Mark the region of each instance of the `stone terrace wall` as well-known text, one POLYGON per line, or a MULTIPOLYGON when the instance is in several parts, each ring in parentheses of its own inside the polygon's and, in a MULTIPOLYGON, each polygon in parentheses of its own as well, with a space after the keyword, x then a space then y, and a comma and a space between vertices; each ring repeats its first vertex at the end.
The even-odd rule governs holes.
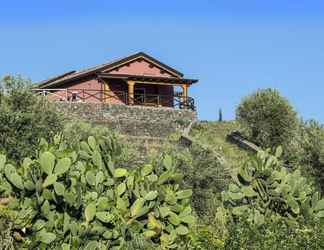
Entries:
POLYGON ((87 103, 57 103, 57 109, 70 119, 77 118, 89 121, 95 123, 104 124, 119 131, 121 134, 125 134, 135 136, 165 137, 177 131, 183 131, 191 122, 196 120, 197 118, 196 112, 188 110, 178 110, 170 108, 160 107, 129 106, 121 104, 88 103, 87 103))

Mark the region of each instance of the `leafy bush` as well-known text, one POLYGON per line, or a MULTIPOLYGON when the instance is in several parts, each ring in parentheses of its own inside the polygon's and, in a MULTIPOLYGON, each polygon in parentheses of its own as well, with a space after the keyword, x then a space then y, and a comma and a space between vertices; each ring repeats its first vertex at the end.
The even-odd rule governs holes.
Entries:
POLYGON ((194 143, 189 149, 190 157, 186 158, 191 160, 185 164, 179 164, 179 168, 184 175, 184 182, 187 187, 193 188, 193 205, 198 215, 207 217, 213 216, 216 211, 215 208, 220 205, 221 197, 220 195, 221 191, 227 188, 230 178, 229 172, 227 168, 217 157, 211 150, 204 149, 194 143))
POLYGON ((303 122, 300 125, 299 134, 297 143, 299 146, 299 152, 300 158, 299 162, 302 167, 303 172, 312 178, 317 186, 319 190, 324 191, 324 133, 324 126, 313 120, 309 121, 303 122))
POLYGON ((190 240, 187 244, 186 249, 205 250, 210 250, 223 249, 224 247, 224 242, 220 239, 218 234, 214 232, 214 226, 210 226, 205 225, 196 227, 195 231, 190 234, 189 237, 190 240))
POLYGON ((4 155, 0 155, 0 192, 4 195, 12 195, 13 199, 8 206, 14 213, 15 223, 20 225, 21 248, 28 246, 31 249, 124 249, 131 244, 136 245, 136 238, 140 242, 144 239, 165 249, 174 248, 181 244, 183 238, 188 234, 190 225, 195 222, 195 218, 192 214, 190 205, 191 189, 181 190, 179 184, 182 176, 175 171, 172 158, 166 155, 163 160, 163 167, 155 168, 151 165, 146 165, 128 170, 114 165, 110 142, 103 138, 97 140, 93 137, 89 137, 87 141, 82 141, 78 150, 71 150, 57 135, 54 139, 54 145, 49 145, 42 139, 37 159, 25 158, 21 165, 15 166, 7 161, 4 155), (23 221, 20 224, 15 221, 23 221))
POLYGON ((306 178, 302 177, 299 170, 289 172, 286 168, 282 167, 282 163, 277 158, 281 156, 282 150, 280 146, 276 152, 276 156, 273 156, 267 152, 259 152, 255 158, 248 161, 239 169, 234 183, 229 185, 229 190, 222 193, 224 204, 232 215, 234 219, 243 217, 253 224, 258 225, 264 224, 266 218, 274 221, 285 219, 287 223, 294 224, 303 223, 308 220, 316 218, 324 218, 324 201, 308 182, 306 178))
POLYGON ((86 141, 91 135, 97 139, 101 140, 105 140, 106 144, 110 146, 110 154, 113 159, 112 160, 120 165, 120 166, 129 168, 134 166, 138 157, 136 152, 129 145, 123 144, 121 136, 106 126, 98 125, 76 120, 77 121, 70 121, 64 125, 63 129, 62 134, 63 139, 67 146, 76 150, 80 150, 80 141, 86 141))
POLYGON ((0 206, 0 249, 3 250, 12 250, 16 249, 15 242, 12 232, 13 232, 13 222, 10 217, 6 210, 4 209, 0 206))
POLYGON ((300 127, 301 140, 300 144, 304 149, 305 152, 307 152, 307 155, 303 156, 303 163, 309 165, 320 167, 324 165, 324 126, 313 120, 310 120, 302 123, 300 127))
POLYGON ((296 113, 286 98, 282 97, 277 90, 269 89, 262 89, 244 98, 236 109, 236 118, 240 123, 247 137, 262 147, 267 148, 271 148, 283 145, 288 145, 293 139, 298 124, 296 113))
POLYGON ((215 217, 210 216, 208 222, 193 229, 189 236, 190 240, 187 244, 187 249, 292 249, 323 249, 324 243, 324 229, 323 225, 324 211, 324 201, 314 189, 300 173, 299 170, 289 170, 284 167, 282 162, 278 159, 282 153, 282 149, 278 148, 274 157, 267 151, 259 153, 251 158, 237 170, 233 176, 233 183, 229 185, 228 190, 222 193, 224 207, 215 208, 215 217))
POLYGON ((203 148, 198 144, 194 143, 188 148, 177 147, 175 151, 175 147, 165 152, 172 155, 177 169, 183 174, 183 187, 190 188, 193 190, 192 205, 196 212, 201 218, 205 217, 208 221, 209 217, 213 217, 216 211, 215 207, 218 207, 221 203, 221 198, 220 194, 227 186, 230 179, 229 171, 225 165, 220 161, 212 150, 203 148))
POLYGON ((324 199, 320 199, 320 195, 313 188, 306 178, 302 177, 299 170, 287 170, 279 159, 282 153, 281 146, 276 151, 275 156, 271 155, 268 151, 262 151, 250 159, 238 169, 236 173, 233 177, 233 183, 229 185, 228 190, 222 193, 226 215, 226 229, 227 233, 225 238, 224 249, 323 249, 324 243, 324 229, 323 225, 324 211, 324 199))
POLYGON ((127 136, 123 136, 118 133, 112 129, 104 125, 100 125, 87 122, 79 120, 74 120, 68 122, 64 124, 62 135, 65 141, 69 147, 73 148, 78 149, 82 140, 87 140, 88 137, 93 136, 98 139, 105 139, 111 146, 111 154, 114 158, 113 160, 121 166, 127 168, 131 168, 134 166, 140 165, 147 162, 143 155, 139 147, 131 140, 127 136))
POLYGON ((210 217, 208 222, 202 223, 200 222, 197 226, 193 227, 189 235, 189 239, 186 245, 186 249, 207 250, 224 249, 225 245, 225 241, 228 237, 227 222, 227 217, 226 210, 222 207, 215 207, 215 217, 210 217))
MULTIPOLYGON (((62 133, 63 138, 64 136, 64 140, 68 146, 72 148, 79 147, 80 147, 80 143, 81 141, 85 141, 91 136, 93 136, 97 138, 101 138, 105 137, 105 139, 111 138, 109 139, 115 142, 118 140, 117 135, 114 131, 105 126, 97 125, 92 124, 84 121, 78 120, 73 120, 65 124, 62 133)), ((115 153, 118 155, 120 154, 119 150, 115 153)), ((118 149, 120 146, 122 145, 118 145, 118 149)))
POLYGON ((252 250, 257 250, 261 249, 268 250, 275 250, 279 249, 292 250, 320 250, 324 248, 324 230, 322 225, 317 222, 306 225, 298 225, 294 227, 289 226, 284 220, 280 220, 275 223, 270 221, 261 226, 256 226, 245 220, 239 222, 230 224, 228 228, 229 234, 225 242, 225 249, 232 250, 241 249, 252 250))
POLYGON ((35 156, 36 149, 40 138, 50 139, 58 132, 62 129, 61 117, 47 101, 42 98, 35 96, 31 91, 31 82, 23 79, 20 77, 5 77, 0 83, 2 87, 0 98, 0 150, 7 154, 8 158, 18 161, 22 160, 25 156, 35 156))

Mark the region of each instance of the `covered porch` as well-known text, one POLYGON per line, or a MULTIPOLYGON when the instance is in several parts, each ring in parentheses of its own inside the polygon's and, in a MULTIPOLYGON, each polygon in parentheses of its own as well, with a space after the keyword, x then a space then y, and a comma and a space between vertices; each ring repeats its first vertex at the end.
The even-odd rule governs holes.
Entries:
POLYGON ((159 107, 166 107, 182 109, 188 109, 195 110, 195 106, 194 99, 188 95, 188 88, 198 80, 164 77, 117 74, 100 73, 96 76, 100 84, 100 89, 82 88, 77 88, 55 89, 33 89, 38 93, 46 96, 53 101, 78 102, 100 102, 114 104, 120 104, 146 106, 159 107))
POLYGON ((141 105, 146 106, 169 107, 173 107, 195 109, 193 98, 189 97, 188 92, 189 86, 197 80, 195 80, 164 77, 129 75, 103 74, 98 74, 98 76, 104 87, 105 99, 104 101, 109 103, 115 100, 111 100, 118 91, 125 93, 125 98, 121 101, 128 105, 141 105), (175 90, 177 87, 180 91, 175 90))

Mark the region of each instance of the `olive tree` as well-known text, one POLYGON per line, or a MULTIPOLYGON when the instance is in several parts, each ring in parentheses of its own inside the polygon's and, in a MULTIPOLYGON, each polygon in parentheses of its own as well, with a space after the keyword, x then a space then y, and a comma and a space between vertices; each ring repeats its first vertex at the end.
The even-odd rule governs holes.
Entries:
POLYGON ((272 147, 276 147, 280 145, 285 145, 291 142, 295 135, 298 123, 297 114, 286 98, 280 95, 280 94, 277 90, 268 88, 259 90, 252 94, 243 98, 236 110, 236 118, 242 127, 244 132, 247 137, 260 146, 265 148, 272 147))

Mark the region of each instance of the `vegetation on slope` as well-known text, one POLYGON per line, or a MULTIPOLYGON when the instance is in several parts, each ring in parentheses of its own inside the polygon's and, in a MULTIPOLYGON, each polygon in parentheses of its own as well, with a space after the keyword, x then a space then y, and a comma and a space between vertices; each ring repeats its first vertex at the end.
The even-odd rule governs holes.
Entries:
POLYGON ((17 166, 7 163, 4 155, 0 155, 0 194, 12 196, 9 206, 15 219, 15 233, 21 237, 19 248, 58 249, 89 249, 126 249, 129 242, 139 238, 151 242, 153 247, 172 248, 178 248, 181 241, 189 232, 189 228, 195 221, 190 205, 191 189, 181 189, 179 185, 181 177, 174 167, 172 160, 169 155, 164 156, 160 165, 152 165, 148 164, 130 169, 119 167, 116 155, 120 154, 120 145, 113 139, 101 137, 97 140, 91 136, 85 141, 78 142, 74 148, 68 147, 65 141, 57 136, 53 145, 47 144, 44 140, 40 146, 38 155, 35 159, 25 158, 22 165, 17 166))
MULTIPOLYGON (((271 150, 262 151, 256 156, 227 141, 227 133, 245 126, 258 127, 260 133, 247 134, 250 140, 258 142, 253 136, 263 134, 262 125, 258 126, 259 119, 253 119, 248 122, 200 122, 193 126, 190 136, 193 140, 191 147, 178 144, 179 133, 163 139, 145 138, 144 142, 138 138, 122 137, 107 128, 74 120, 70 121, 55 120, 57 126, 51 127, 46 118, 58 115, 52 110, 41 112, 48 103, 33 96, 25 86, 26 82, 20 78, 16 78, 17 88, 2 93, 0 109, 11 111, 6 113, 7 119, 0 119, 0 126, 10 121, 13 129, 1 131, 1 138, 11 143, 0 144, 0 224, 1 232, 0 237, 1 249, 27 248, 40 249, 154 249, 260 249, 324 249, 324 218, 323 183, 324 131, 322 125, 315 122, 298 122, 287 138, 276 133, 287 132, 284 121, 278 130, 273 122, 268 131, 275 131, 277 136, 287 139, 282 153, 280 149, 275 153, 271 150), (31 96, 41 106, 30 104, 29 100, 21 101, 27 96, 31 96), (38 121, 28 119, 33 113, 38 121), (17 133, 17 128, 22 128, 21 133, 17 133)), ((257 98, 256 108, 267 99, 273 103, 257 110, 250 105, 245 106, 244 113, 250 118, 257 114, 276 117, 280 95, 272 95, 273 91, 265 91, 271 98, 257 98)), ((277 147, 270 141, 269 148, 277 147)), ((256 100, 252 94, 252 102, 256 100)), ((248 96, 245 101, 250 101, 248 96)))
POLYGON ((31 156, 35 153, 40 138, 45 138, 48 140, 63 129, 62 119, 62 115, 56 112, 50 103, 44 102, 43 98, 34 95, 31 91, 31 82, 20 77, 9 77, 9 76, 0 81, 0 142, 1 146, 0 151, 5 152, 10 159, 18 161, 27 156, 31 156))
POLYGON ((229 166, 235 169, 240 166, 242 162, 246 161, 251 153, 228 141, 226 136, 231 132, 239 129, 238 123, 234 121, 224 121, 222 122, 201 122, 193 126, 190 135, 193 139, 195 141, 212 149, 223 157, 224 157, 229 166))
POLYGON ((236 119, 240 124, 246 136, 254 141, 258 145, 264 148, 275 147, 282 145, 283 146, 288 147, 292 139, 295 135, 295 132, 298 124, 297 113, 286 98, 280 95, 279 91, 269 88, 259 90, 243 98, 236 110, 236 119))

